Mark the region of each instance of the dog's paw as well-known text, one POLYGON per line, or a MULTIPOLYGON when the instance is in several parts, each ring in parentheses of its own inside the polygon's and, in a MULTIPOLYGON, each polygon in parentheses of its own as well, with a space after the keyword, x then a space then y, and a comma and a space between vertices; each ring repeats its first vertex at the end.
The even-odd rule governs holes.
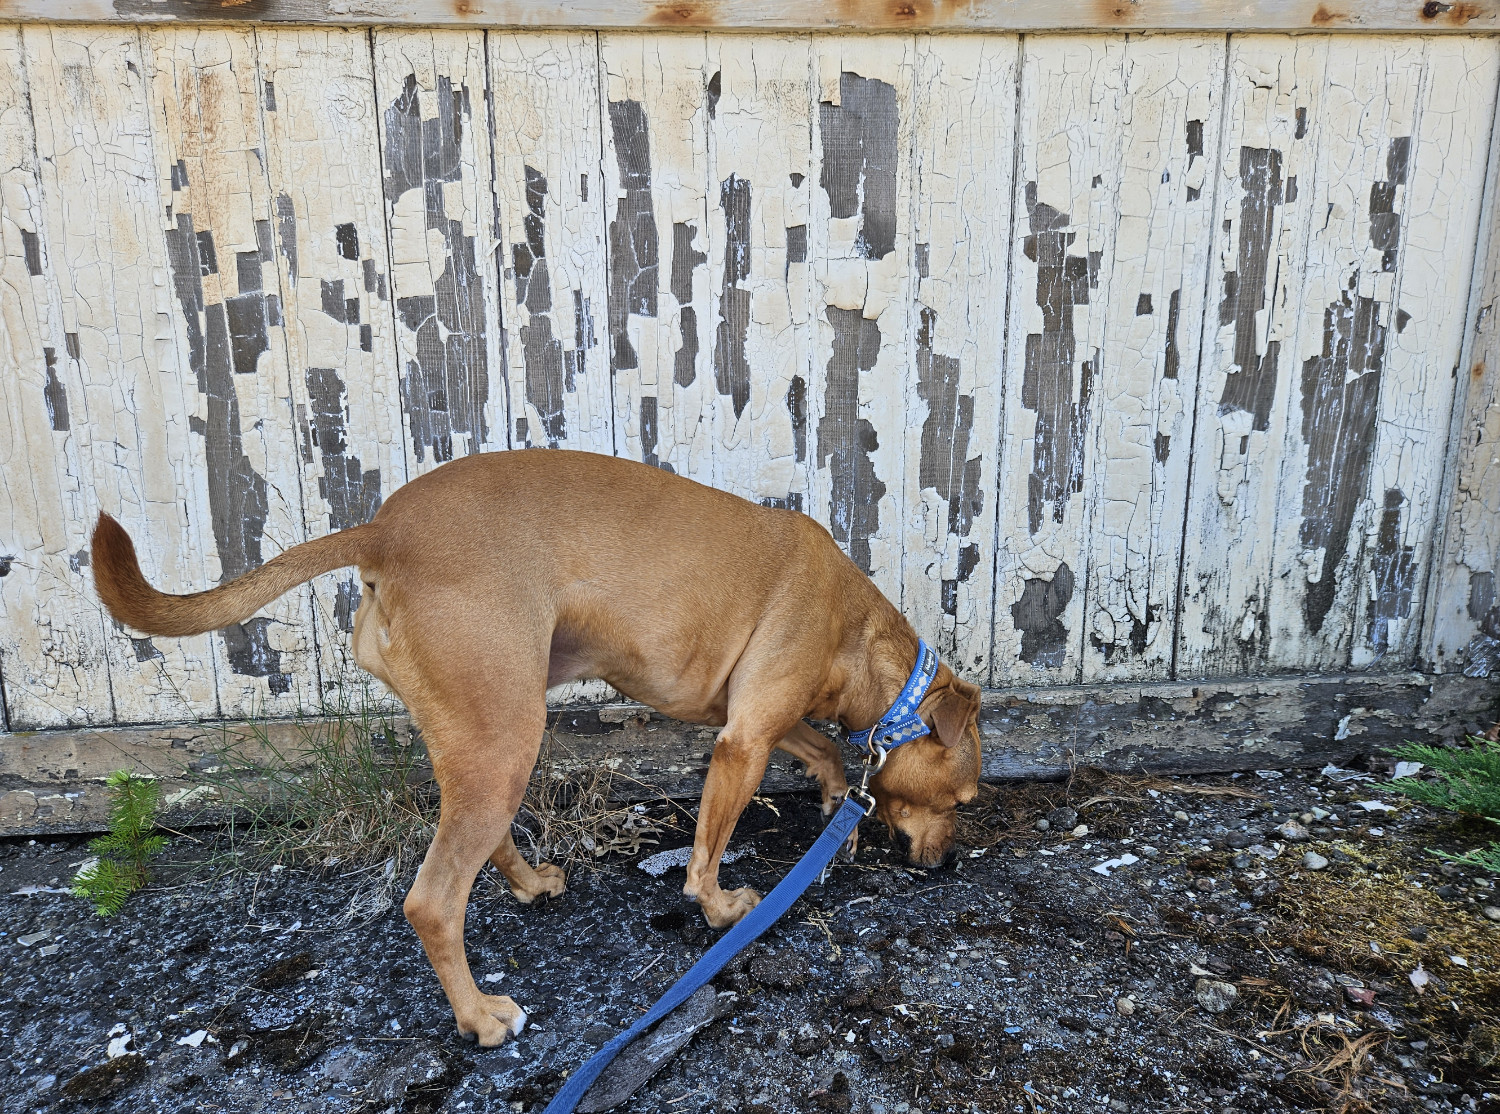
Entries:
POLYGON ((703 903, 704 914, 711 927, 718 929, 725 929, 737 923, 761 901, 761 895, 752 888, 745 887, 731 891, 719 891, 717 898, 711 903, 703 903))
POLYGON ((494 996, 480 993, 479 1005, 475 1015, 458 1023, 459 1031, 466 1039, 475 1040, 481 1047, 495 1047, 501 1045, 509 1036, 518 1036, 523 1032, 527 1022, 526 1012, 508 996, 494 996))
POLYGON ((842 846, 838 854, 839 860, 851 864, 855 859, 858 847, 858 829, 856 828, 842 846))
POLYGON ((527 887, 519 887, 512 883, 512 892, 520 903, 529 904, 542 897, 557 897, 566 891, 566 878, 562 869, 552 864, 545 863, 539 865, 535 870, 536 881, 527 887))

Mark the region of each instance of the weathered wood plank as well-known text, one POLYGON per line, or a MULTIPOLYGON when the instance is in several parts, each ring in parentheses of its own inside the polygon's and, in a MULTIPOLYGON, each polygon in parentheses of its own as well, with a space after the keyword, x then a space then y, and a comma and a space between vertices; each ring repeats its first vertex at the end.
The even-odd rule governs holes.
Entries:
POLYGON ((1118 166, 1126 43, 1122 38, 1028 38, 1022 53, 1016 192, 1010 253, 1011 282, 998 488, 1000 505, 997 551, 993 676, 995 683, 1073 683, 1081 676, 1088 555, 1085 479, 1101 464, 1089 441, 1098 424, 1107 303, 1099 289, 1103 262, 1111 258, 1115 233, 1113 185, 1118 166))
MULTIPOLYGON (((286 347, 270 217, 272 205, 266 174, 253 32, 246 29, 149 29, 143 33, 143 52, 149 75, 158 189, 164 201, 164 239, 173 300, 172 324, 196 385, 187 425, 204 442, 208 519, 214 543, 208 567, 210 583, 231 581, 306 537, 296 443, 288 400, 286 347)), ((216 634, 220 714, 231 716, 290 714, 318 701, 310 590, 288 593, 253 618, 216 634)), ((170 460, 148 461, 146 466, 170 470, 170 460)))
MULTIPOLYGON (((1383 316, 1385 352, 1358 571, 1350 665, 1408 667, 1419 653, 1419 629, 1434 551, 1432 543, 1439 519, 1452 512, 1442 493, 1455 391, 1463 372, 1464 313, 1474 275, 1475 238, 1486 184, 1488 136, 1494 121, 1500 41, 1466 38, 1422 40, 1423 76, 1409 148, 1406 180, 1392 206, 1402 215, 1394 296, 1383 316)), ((1368 281, 1377 302, 1382 273, 1368 281)), ((1371 196, 1371 210, 1384 207, 1371 196)))
POLYGON ((912 221, 915 40, 903 37, 826 37, 813 40, 815 94, 812 146, 817 184, 810 203, 809 252, 813 273, 814 330, 807 405, 809 449, 815 467, 807 511, 830 527, 833 537, 891 600, 901 606, 906 483, 904 478, 908 377, 917 360, 912 292, 916 257, 912 221))
POLYGON ((1427 600, 1423 657, 1438 671, 1464 670, 1480 677, 1500 673, 1500 126, 1492 126, 1484 200, 1479 219, 1475 264, 1468 301, 1448 459, 1447 482, 1439 505, 1447 508, 1435 542, 1434 583, 1427 600))
MULTIPOLYGON (((810 473, 806 400, 809 373, 812 301, 807 235, 811 178, 811 52, 809 39, 715 35, 708 40, 710 110, 706 124, 708 155, 706 236, 701 238, 702 264, 689 240, 683 254, 694 302, 708 310, 698 311, 695 371, 681 358, 682 374, 672 376, 674 462, 678 470, 762 503, 807 510, 810 473)), ((687 307, 679 310, 679 334, 688 342, 687 307)), ((677 278, 677 231, 674 224, 673 277, 677 278)))
POLYGON ((1182 534, 1192 457, 1192 412, 1197 385, 1205 274, 1210 256, 1214 210, 1209 168, 1219 146, 1225 49, 1224 39, 1173 36, 1130 40, 1124 51, 1118 149, 1104 175, 1104 189, 1116 200, 1115 233, 1103 260, 1097 297, 1104 307, 1103 338, 1095 365, 1096 425, 1087 432, 1085 498, 1088 504, 1087 575, 1084 590, 1082 677, 1085 682, 1164 679, 1170 676, 1182 534))
MULTIPOLYGON (((1297 177, 1296 194, 1305 195, 1314 219, 1299 254, 1300 286, 1291 288, 1293 315, 1282 357, 1282 379, 1288 388, 1270 583, 1268 668, 1342 668, 1349 662, 1367 586, 1360 575, 1369 482, 1390 336, 1399 326, 1403 218, 1423 72, 1421 42, 1384 39, 1364 43, 1330 39, 1321 72, 1317 105, 1307 112, 1313 159, 1308 174, 1297 177)), ((1397 488, 1394 514, 1401 515, 1403 501, 1397 488)))
POLYGON ((487 85, 484 35, 477 31, 391 30, 374 34, 374 63, 391 260, 391 293, 394 300, 402 392, 413 477, 457 456, 507 447, 510 423, 498 313, 496 251, 500 245, 492 189, 491 132, 485 96, 487 85))
POLYGON ((719 441, 711 374, 713 319, 708 282, 693 282, 699 256, 710 259, 709 194, 707 43, 701 34, 663 38, 637 34, 601 35, 599 52, 604 184, 609 270, 607 339, 615 402, 616 453, 701 477, 719 441))
POLYGON ((81 402, 80 382, 67 351, 58 305, 47 276, 53 246, 46 238, 40 177, 20 28, 0 29, 0 568, 0 666, 9 715, 16 729, 108 720, 112 711, 102 612, 88 597, 87 576, 72 559, 85 545, 87 508, 78 489, 85 470, 79 458, 89 448, 73 430, 74 410, 81 402))
POLYGON ((1323 108, 1329 39, 1235 36, 1230 42, 1223 141, 1211 169, 1217 206, 1193 444, 1195 462, 1188 504, 1178 637, 1178 677, 1246 674, 1268 669, 1273 558, 1278 518, 1301 505, 1300 475, 1293 491, 1286 490, 1283 457, 1289 448, 1296 340, 1309 235, 1328 215, 1314 201, 1318 135, 1326 120, 1323 108))
POLYGON ((297 23, 457 25, 467 27, 718 29, 728 30, 899 31, 948 30, 1046 31, 1050 30, 1303 31, 1309 30, 1471 32, 1500 28, 1500 7, 1492 0, 1420 3, 1415 0, 1371 0, 1335 5, 1322 0, 1262 0, 1248 6, 1240 0, 1140 0, 1110 4, 1059 3, 1055 0, 972 0, 965 2, 894 3, 889 0, 846 0, 835 5, 810 4, 796 0, 543 0, 364 0, 355 7, 344 0, 268 0, 252 5, 227 5, 221 0, 72 0, 60 9, 53 0, 8 0, 5 16, 22 20, 139 21, 272 21, 297 23))
POLYGON ((500 291, 512 419, 510 442, 515 448, 537 445, 613 453, 614 421, 607 331, 606 190, 600 164, 601 138, 598 43, 593 34, 494 34, 488 36, 495 173, 504 279, 500 291))
MULTIPOLYGON (((29 463, 41 523, 39 614, 16 617, 42 631, 35 650, 6 670, 13 725, 119 720, 152 722, 217 714, 218 705, 210 639, 138 639, 102 618, 86 575, 88 536, 99 508, 116 515, 137 540, 144 565, 168 591, 200 590, 209 580, 206 441, 189 423, 199 407, 193 370, 172 315, 176 312, 161 224, 167 198, 160 188, 152 135, 148 64, 134 30, 34 27, 23 34, 40 172, 38 247, 45 298, 37 291, 38 326, 55 359, 51 414, 33 405, 25 421, 38 434, 29 463), (59 705, 50 690, 69 701, 85 670, 110 687, 114 705, 94 693, 85 707, 59 705)), ((47 383, 49 369, 32 366, 23 378, 47 383)))
POLYGON ((997 462, 1012 203, 1011 156, 1015 135, 1019 38, 1005 36, 967 37, 961 40, 924 36, 917 42, 912 199, 915 251, 916 367, 905 371, 908 419, 905 437, 904 610, 916 628, 960 675, 982 683, 990 680, 997 462))
MULTIPOLYGON (((404 431, 390 279, 374 79, 367 31, 264 28, 256 31, 260 103, 270 195, 268 208, 257 215, 268 227, 281 302, 303 508, 310 537, 368 522, 384 498, 407 479, 409 451, 404 431)), ((323 691, 305 709, 343 689, 358 692, 370 682, 350 657, 349 638, 361 591, 356 570, 340 570, 313 582, 313 610, 323 691)))
MULTIPOLYGON (((1081 765, 1128 772, 1176 774, 1319 766, 1377 752, 1406 739, 1433 741, 1449 737, 1492 710, 1500 696, 1500 681, 1404 673, 1034 688, 987 691, 979 722, 984 747, 983 778, 1060 778, 1081 765)), ((102 778, 122 765, 159 778, 170 824, 210 823, 224 816, 224 806, 202 791, 205 773, 255 753, 268 739, 283 756, 306 753, 308 728, 317 733, 322 724, 274 721, 253 726, 235 724, 44 732, 0 739, 0 836, 101 830, 108 811, 102 778)), ((550 718, 553 769, 610 767, 617 799, 699 796, 714 742, 715 730, 667 720, 637 705, 615 704, 585 710, 555 709, 550 718)), ((799 763, 778 753, 761 786, 763 792, 809 791, 799 763)), ((398 737, 406 737, 408 722, 398 715, 393 721, 398 737)), ((851 775, 858 760, 848 753, 851 775)))

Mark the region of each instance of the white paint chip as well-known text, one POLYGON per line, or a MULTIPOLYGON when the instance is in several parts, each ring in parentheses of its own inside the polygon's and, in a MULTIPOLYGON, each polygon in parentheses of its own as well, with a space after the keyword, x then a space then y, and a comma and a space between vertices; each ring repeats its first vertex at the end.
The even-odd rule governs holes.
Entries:
POLYGON ((1133 854, 1126 852, 1120 856, 1097 864, 1090 868, 1094 872, 1107 877, 1111 874, 1112 870, 1138 862, 1139 858, 1133 854))

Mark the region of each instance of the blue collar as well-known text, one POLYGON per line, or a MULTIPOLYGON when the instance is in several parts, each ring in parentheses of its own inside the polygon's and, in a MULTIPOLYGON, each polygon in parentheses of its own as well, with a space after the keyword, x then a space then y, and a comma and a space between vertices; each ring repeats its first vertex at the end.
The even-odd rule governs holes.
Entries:
POLYGON ((923 640, 919 639, 919 650, 916 664, 903 689, 891 708, 869 729, 849 734, 850 743, 874 750, 877 746, 887 751, 922 736, 929 734, 930 730, 918 715, 918 708, 934 679, 939 660, 937 655, 923 640))

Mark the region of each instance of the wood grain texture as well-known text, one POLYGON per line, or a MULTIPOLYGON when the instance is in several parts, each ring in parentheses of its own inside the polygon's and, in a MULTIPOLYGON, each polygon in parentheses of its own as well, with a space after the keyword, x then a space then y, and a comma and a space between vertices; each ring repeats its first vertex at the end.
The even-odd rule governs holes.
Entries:
POLYGON ((1468 300, 1463 343, 1456 375, 1457 386, 1445 488, 1439 505, 1444 510, 1435 539, 1433 581, 1426 606, 1424 658, 1438 672, 1464 671, 1475 676, 1500 675, 1500 207, 1500 127, 1492 124, 1485 193, 1479 219, 1475 264, 1468 300))
POLYGON ((998 436, 1001 408, 1012 200, 1015 195, 1010 156, 1014 144, 1019 38, 996 35, 952 41, 930 36, 918 39, 913 110, 915 162, 911 183, 914 247, 915 366, 903 372, 908 419, 904 436, 903 609, 913 624, 960 675, 983 684, 990 680, 998 436))
POLYGON ((601 145, 598 44, 594 34, 492 34, 488 36, 495 176, 503 280, 499 290, 512 424, 509 436, 512 447, 547 446, 613 453, 615 440, 607 325, 606 191, 600 157, 601 145))
MULTIPOLYGON (((36 614, 21 614, 18 633, 41 652, 6 667, 13 728, 61 722, 146 722, 216 715, 220 708, 211 638, 139 640, 102 618, 86 575, 87 539, 99 509, 113 513, 137 539, 143 563, 170 590, 201 589, 212 574, 205 441, 190 425, 199 408, 195 373, 178 327, 161 219, 167 204, 154 155, 149 65, 134 30, 36 27, 24 30, 25 67, 36 128, 42 273, 36 293, 42 346, 53 348, 57 381, 51 416, 32 405, 24 421, 34 431, 27 468, 35 479, 54 471, 59 501, 39 505, 42 539, 36 614), (69 706, 83 670, 108 684, 111 698, 69 706), (67 437, 41 437, 56 426, 66 396, 67 437), (28 701, 27 674, 36 679, 28 701)), ((46 369, 31 365, 24 377, 46 382, 46 369)))
POLYGON ((839 4, 819 5, 790 0, 545 0, 362 0, 356 5, 344 0, 265 0, 254 5, 227 5, 221 0, 71 0, 61 11, 53 0, 8 0, 3 13, 11 19, 102 21, 272 21, 307 23, 450 25, 468 27, 710 29, 844 31, 998 31, 1101 30, 1124 31, 1343 31, 1466 32, 1493 30, 1500 26, 1500 7, 1492 0, 1457 3, 1420 3, 1413 0, 1362 0, 1358 3, 1329 3, 1324 0, 1260 0, 1250 7, 1239 0, 1132 0, 1128 3, 1085 4, 1040 0, 921 0, 843 0, 839 4))
MULTIPOLYGON (((262 28, 257 33, 259 96, 270 197, 258 219, 266 221, 280 301, 303 511, 309 537, 367 522, 388 494, 407 480, 412 455, 404 424, 381 168, 378 120, 369 36, 365 31, 262 28)), ((358 693, 370 682, 349 655, 349 638, 362 591, 356 569, 328 573, 313 582, 313 612, 323 698, 336 700, 343 691, 358 693)))

